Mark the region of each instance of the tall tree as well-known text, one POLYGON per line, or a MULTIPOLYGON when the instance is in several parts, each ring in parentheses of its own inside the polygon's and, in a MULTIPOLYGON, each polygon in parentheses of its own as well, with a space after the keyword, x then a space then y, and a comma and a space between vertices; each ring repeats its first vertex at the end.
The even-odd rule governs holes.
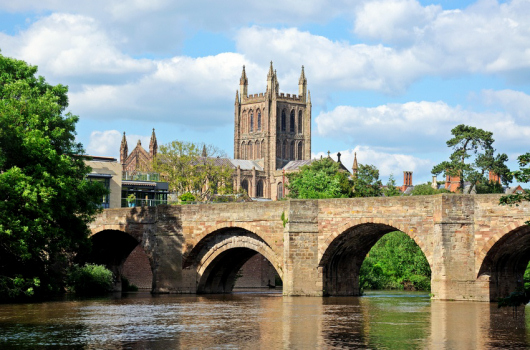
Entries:
POLYGON ((338 163, 329 158, 322 158, 324 159, 313 161, 310 165, 302 166, 299 172, 288 173, 289 184, 287 186, 290 198, 310 199, 329 198, 346 198, 351 196, 352 187, 352 183, 349 177, 349 173, 341 169, 338 163))
POLYGON ((98 204, 106 191, 99 183, 86 181, 86 176, 90 171, 80 156, 84 153, 83 146, 75 141, 75 125, 79 118, 69 113, 63 114, 68 105, 67 87, 60 85, 53 86, 47 83, 43 77, 36 77, 37 68, 22 61, 0 56, 0 298, 16 297, 22 294, 30 295, 41 285, 40 291, 54 287, 52 271, 70 254, 85 246, 88 242, 88 224, 99 209, 98 204))
POLYGON ((401 192, 396 185, 396 182, 393 176, 393 174, 390 174, 387 184, 383 190, 384 195, 387 197, 394 196, 398 196, 402 194, 401 192))
MULTIPOLYGON (((518 157, 518 161, 520 168, 520 170, 515 171, 512 173, 515 179, 520 182, 525 183, 530 182, 530 152, 526 152, 528 153, 523 154, 518 157)), ((502 196, 500 200, 500 204, 505 205, 517 205, 523 201, 530 201, 530 191, 526 191, 523 193, 516 193, 504 196, 502 196)), ((530 224, 529 220, 526 224, 530 224)))
POLYGON ((371 197, 380 196, 383 194, 382 183, 379 179, 379 171, 374 165, 369 165, 359 164, 357 176, 353 178, 353 197, 371 197))
POLYGON ((225 160, 226 154, 222 151, 214 146, 189 142, 175 141, 161 146, 152 167, 161 173, 168 181, 170 190, 180 195, 187 192, 191 192, 202 200, 209 200, 214 193, 230 193, 232 188, 232 180, 233 170, 225 160))
POLYGON ((468 191, 469 194, 478 183, 485 183, 489 181, 485 176, 486 172, 492 171, 499 175, 502 183, 507 185, 511 180, 510 173, 505 163, 508 159, 507 154, 499 154, 495 156, 495 150, 493 146, 494 141, 492 132, 461 124, 451 130, 453 137, 446 142, 447 146, 452 148, 453 152, 450 156, 450 160, 441 163, 433 167, 432 174, 435 175, 441 174, 460 178, 460 189, 464 191, 464 182, 468 180, 471 184, 468 191))

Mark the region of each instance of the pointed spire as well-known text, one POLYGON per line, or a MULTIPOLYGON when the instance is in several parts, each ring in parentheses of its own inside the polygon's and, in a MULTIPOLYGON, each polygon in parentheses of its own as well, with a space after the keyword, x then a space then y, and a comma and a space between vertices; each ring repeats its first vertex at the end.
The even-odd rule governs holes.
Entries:
POLYGON ((124 164, 128 155, 128 147, 125 133, 124 131, 123 135, 120 148, 120 163, 124 164))
POLYGON ((157 141, 155 133, 155 129, 153 128, 151 137, 150 141, 149 150, 151 157, 155 157, 157 153, 158 145, 157 146, 157 141))
POLYGON ((300 76, 299 81, 299 85, 305 84, 307 83, 307 79, 306 79, 304 70, 304 66, 302 65, 301 75, 300 76))
POLYGON ((246 75, 245 66, 244 64, 243 67, 242 74, 240 80, 240 85, 246 85, 248 84, 248 80, 246 75))
POLYGON ((357 177, 358 169, 358 164, 356 156, 356 151, 354 154, 354 159, 352 169, 352 173, 354 177, 357 177))
POLYGON ((269 79, 273 77, 275 71, 273 69, 273 63, 271 59, 270 66, 267 77, 269 79))

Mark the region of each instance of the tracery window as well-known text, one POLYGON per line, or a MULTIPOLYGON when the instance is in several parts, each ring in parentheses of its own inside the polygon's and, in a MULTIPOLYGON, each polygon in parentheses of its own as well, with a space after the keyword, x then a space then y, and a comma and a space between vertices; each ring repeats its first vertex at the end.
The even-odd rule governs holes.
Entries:
POLYGON ((303 133, 303 119, 302 112, 300 109, 298 117, 298 132, 299 134, 303 133))
POLYGON ((298 160, 302 160, 303 158, 303 141, 300 141, 298 144, 298 152, 297 157, 298 155, 298 160))
POLYGON ((253 132, 254 122, 254 118, 253 111, 251 111, 250 114, 250 123, 249 132, 253 132))
POLYGON ((289 129, 291 133, 294 133, 295 131, 295 113, 293 109, 290 114, 290 127, 289 129))
POLYGON ((281 131, 286 131, 286 117, 285 110, 282 110, 281 119, 281 131))
POLYGON ((261 112, 259 109, 257 112, 257 131, 261 131, 261 112))
POLYGON ((290 155, 289 159, 292 160, 296 159, 294 158, 294 154, 295 150, 294 141, 291 141, 290 148, 290 155))

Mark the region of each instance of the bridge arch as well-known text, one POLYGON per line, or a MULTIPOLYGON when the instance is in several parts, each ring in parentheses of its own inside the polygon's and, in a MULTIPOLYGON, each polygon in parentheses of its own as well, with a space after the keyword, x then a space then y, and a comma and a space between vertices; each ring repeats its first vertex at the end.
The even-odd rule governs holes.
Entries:
POLYGON ((490 239, 476 252, 478 270, 477 275, 477 279, 489 284, 489 295, 490 301, 495 301, 500 297, 504 297, 519 288, 524 286, 524 274, 530 260, 530 226, 525 224, 523 220, 518 221, 507 225, 503 228, 491 231, 490 239))
POLYGON ((147 253, 142 245, 142 237, 136 234, 132 234, 126 230, 126 225, 106 225, 92 229, 90 236, 92 243, 92 251, 79 254, 76 260, 83 263, 92 263, 104 265, 112 271, 116 279, 114 287, 114 291, 121 291, 121 277, 127 277, 134 284, 145 284, 145 287, 152 289, 153 279, 153 262, 151 254, 147 253), (128 271, 134 271, 133 275, 129 274, 125 276, 124 269, 126 265, 128 271))
POLYGON ((379 239, 388 233, 395 231, 400 231, 405 233, 417 243, 427 260, 432 271, 432 253, 426 247, 426 242, 420 239, 415 228, 407 226, 397 225, 391 221, 383 220, 364 220, 360 219, 344 224, 326 238, 325 244, 320 250, 320 254, 319 268, 322 273, 323 289, 324 295, 360 295, 359 274, 361 266, 367 254, 379 239))
POLYGON ((275 269, 278 275, 283 279, 283 275, 281 267, 281 260, 266 241, 251 231, 240 227, 226 227, 215 230, 207 235, 198 242, 185 257, 183 264, 183 268, 194 269, 197 275, 197 293, 227 293, 231 292, 235 284, 238 272, 245 263, 256 254, 260 254, 270 262, 275 269))

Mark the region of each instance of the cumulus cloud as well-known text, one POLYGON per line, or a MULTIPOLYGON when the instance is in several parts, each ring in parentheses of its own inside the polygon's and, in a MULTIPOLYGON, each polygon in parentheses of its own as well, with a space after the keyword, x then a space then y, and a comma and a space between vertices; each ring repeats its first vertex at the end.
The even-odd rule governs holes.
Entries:
POLYGON ((504 110, 505 110, 521 119, 524 119, 528 120, 528 111, 530 111, 530 95, 527 94, 521 91, 517 91, 509 89, 508 89, 498 91, 492 90, 483 90, 481 93, 482 100, 485 105, 495 107, 499 107, 504 110))
POLYGON ((341 138, 355 144, 384 148, 391 148, 395 150, 411 152, 420 149, 425 152, 439 150, 451 136, 449 131, 458 124, 464 124, 473 126, 493 132, 497 147, 500 151, 505 152, 530 146, 530 126, 526 119, 518 119, 513 115, 506 112, 497 112, 493 111, 480 113, 463 109, 458 106, 454 107, 440 101, 436 102, 421 101, 401 104, 388 104, 370 108, 362 107, 340 106, 329 112, 322 113, 316 117, 317 131, 319 135, 334 138, 341 138))
MULTIPOLYGON (((434 164, 431 160, 419 158, 411 155, 397 153, 393 153, 377 150, 369 146, 358 146, 353 149, 341 150, 341 162, 351 171, 355 153, 357 154, 358 163, 376 166, 379 170, 380 174, 380 179, 385 183, 390 175, 393 175, 397 185, 401 183, 403 171, 413 171, 418 182, 419 181, 426 182, 430 180, 430 171, 434 164)), ((327 153, 320 152, 312 154, 312 158, 327 157, 327 153)), ((337 160, 337 153, 330 154, 332 159, 337 160)))
MULTIPOLYGON (((90 135, 89 143, 86 150, 87 154, 94 156, 107 156, 119 159, 119 152, 123 135, 122 133, 116 130, 105 130, 103 131, 93 131, 90 135)), ((131 134, 126 136, 129 153, 134 149, 139 141, 144 149, 148 150, 151 135, 146 136, 142 135, 131 134)))

